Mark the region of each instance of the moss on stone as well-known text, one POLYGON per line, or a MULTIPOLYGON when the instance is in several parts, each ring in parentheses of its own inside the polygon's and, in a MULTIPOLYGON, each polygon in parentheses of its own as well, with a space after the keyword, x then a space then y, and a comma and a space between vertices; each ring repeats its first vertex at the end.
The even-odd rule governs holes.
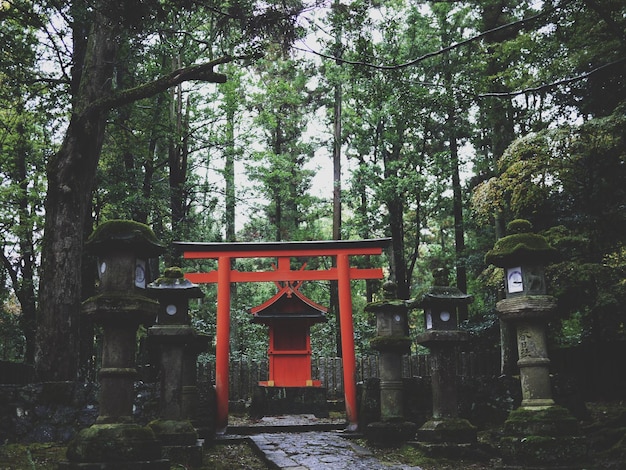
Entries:
POLYGON ((178 445, 191 445, 195 444, 198 438, 198 435, 191 423, 189 421, 175 420, 169 420, 159 419, 150 422, 148 426, 155 434, 158 439, 165 445, 171 446, 178 445))
POLYGON ((410 351, 411 343, 411 338, 404 336, 392 335, 394 336, 378 336, 370 340, 370 345, 372 349, 383 352, 395 352, 401 354, 407 353, 410 351))
POLYGON ((571 413, 566 408, 559 406, 551 406, 539 410, 520 407, 512 411, 506 421, 517 422, 524 421, 522 422, 564 421, 577 422, 571 413))
POLYGON ((145 461, 159 459, 161 451, 159 443, 151 429, 133 424, 97 424, 81 431, 69 445, 67 451, 67 456, 70 461, 77 462, 90 462, 145 461))
POLYGON ((506 229, 508 234, 525 233, 530 233, 532 230, 532 226, 531 222, 525 219, 515 219, 508 223, 506 229))
POLYGON ((407 441, 413 439, 417 430, 417 424, 400 419, 378 422, 372 422, 365 427, 364 433, 369 443, 378 447, 398 447, 402 445, 407 441))
POLYGON ((497 241, 492 250, 488 251, 485 257, 485 262, 501 267, 503 267, 522 262, 530 263, 539 262, 543 264, 553 261, 557 258, 557 251, 549 245, 543 236, 530 232, 531 227, 529 222, 521 218, 510 223, 508 228, 511 234, 504 237, 497 241))
POLYGON ((161 244, 150 227, 144 224, 135 221, 127 220, 116 220, 118 219, 104 222, 98 226, 90 236, 85 244, 85 248, 91 253, 96 254, 100 254, 113 248, 123 246, 137 252, 138 255, 151 257, 160 255, 165 249, 161 244))
POLYGON ((587 455, 588 449, 582 439, 577 437, 561 437, 534 435, 530 435, 522 438, 507 436, 503 437, 500 442, 500 448, 504 463, 528 466, 541 466, 541 468, 554 465, 565 466, 576 464, 580 464, 587 461, 587 455))
POLYGON ((96 295, 84 300, 83 305, 91 303, 105 304, 107 305, 116 306, 119 304, 127 305, 144 304, 153 304, 158 306, 158 302, 146 296, 134 291, 130 291, 126 292, 109 292, 96 295))
POLYGON ((369 303, 365 306, 364 311, 373 313, 381 311, 397 311, 399 310, 404 311, 408 310, 407 301, 398 299, 394 299, 390 300, 385 300, 374 302, 369 303))

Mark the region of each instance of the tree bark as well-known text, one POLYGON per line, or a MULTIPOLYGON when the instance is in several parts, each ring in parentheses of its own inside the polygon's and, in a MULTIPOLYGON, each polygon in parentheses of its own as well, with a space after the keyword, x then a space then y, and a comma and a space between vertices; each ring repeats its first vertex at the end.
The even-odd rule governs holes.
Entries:
POLYGON ((77 64, 82 70, 69 127, 60 149, 50 160, 47 168, 48 190, 45 205, 46 212, 42 250, 38 329, 35 356, 36 373, 40 381, 52 381, 74 380, 77 374, 79 361, 78 352, 81 293, 81 264, 83 249, 85 219, 89 211, 96 169, 103 141, 107 113, 102 107, 84 111, 95 101, 109 94, 117 49, 116 29, 97 13, 88 40, 83 64, 77 64))
MULTIPOLYGON (((513 122, 513 107, 510 100, 492 98, 484 102, 484 111, 486 119, 485 126, 490 130, 491 166, 490 170, 495 173, 497 166, 497 161, 515 137, 513 122)), ((517 346, 515 328, 500 319, 501 365, 501 374, 506 375, 512 375, 517 373, 517 346)), ((505 10, 510 2, 503 1, 485 4, 482 14, 483 26, 484 30, 490 30, 502 25, 507 21, 505 10)), ((486 76, 491 77, 497 76, 507 65, 499 63, 496 58, 490 56, 487 63, 486 76)), ((496 239, 504 235, 504 217, 502 213, 496 213, 494 217, 496 239)), ((507 39, 506 31, 501 34, 494 34, 487 37, 486 42, 488 50, 492 51, 494 43, 507 39)), ((496 82, 497 91, 504 91, 505 87, 496 82)), ((499 295, 503 298, 503 292, 499 295)))

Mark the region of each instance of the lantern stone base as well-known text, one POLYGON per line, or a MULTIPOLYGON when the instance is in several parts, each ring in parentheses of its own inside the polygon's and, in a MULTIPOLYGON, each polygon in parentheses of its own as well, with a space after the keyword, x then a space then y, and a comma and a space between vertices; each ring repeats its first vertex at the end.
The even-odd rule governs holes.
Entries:
POLYGON ((67 454, 68 461, 60 462, 58 466, 59 470, 81 469, 88 470, 136 470, 161 470, 169 469, 170 465, 169 460, 161 458, 161 446, 151 429, 134 424, 113 424, 96 424, 81 431, 73 440, 68 447, 67 454))
POLYGON ((326 388, 320 387, 279 387, 257 386, 254 392, 249 410, 249 415, 254 418, 260 418, 266 416, 270 416, 294 414, 313 414, 319 418, 327 418, 329 414, 327 402, 327 392, 326 388))
POLYGON ((427 422, 417 430, 416 439, 421 442, 438 443, 470 444, 476 442, 477 436, 477 430, 468 420, 461 418, 433 418, 427 422))
POLYGON ((156 420, 149 423, 148 427, 153 430, 157 439, 162 443, 162 455, 163 457, 177 462, 189 467, 198 467, 202 465, 202 442, 198 440, 198 434, 192 425, 189 421, 165 420, 156 420))
POLYGON ((582 437, 578 437, 578 423, 568 410, 559 406, 550 406, 540 409, 522 407, 512 411, 504 424, 503 435, 500 441, 500 448, 504 464, 502 468, 511 469, 519 468, 539 470, 544 469, 581 469, 587 461, 588 448, 582 437))
POLYGON ((402 445, 406 442, 414 437, 417 430, 417 424, 399 419, 395 420, 373 422, 367 425, 364 431, 366 439, 373 445, 381 447, 394 447, 402 445))
POLYGON ((464 458, 468 457, 475 458, 479 458, 482 456, 477 445, 477 430, 468 420, 461 418, 434 418, 427 422, 416 431, 416 440, 409 443, 426 455, 431 457, 464 458))

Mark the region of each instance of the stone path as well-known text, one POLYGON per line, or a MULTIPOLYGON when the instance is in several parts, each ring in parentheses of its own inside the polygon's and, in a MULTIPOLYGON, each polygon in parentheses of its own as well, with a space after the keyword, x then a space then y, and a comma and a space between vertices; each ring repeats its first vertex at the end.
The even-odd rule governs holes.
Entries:
MULTIPOLYGON (((271 468, 281 470, 322 470, 326 469, 343 470, 422 470, 418 467, 387 464, 378 460, 368 449, 358 445, 339 429, 345 428, 345 422, 330 420, 320 420, 311 415, 295 415, 291 416, 266 417, 256 422, 241 426, 229 426, 229 431, 246 437, 251 444, 256 448, 271 468)), ((234 437, 226 435, 221 438, 227 440, 234 437)))
POLYGON ((323 469, 350 470, 420 470, 419 467, 413 467, 397 465, 388 465, 381 462, 366 449, 332 431, 291 433, 265 433, 250 436, 250 440, 264 456, 271 468, 289 470, 319 470, 323 469))

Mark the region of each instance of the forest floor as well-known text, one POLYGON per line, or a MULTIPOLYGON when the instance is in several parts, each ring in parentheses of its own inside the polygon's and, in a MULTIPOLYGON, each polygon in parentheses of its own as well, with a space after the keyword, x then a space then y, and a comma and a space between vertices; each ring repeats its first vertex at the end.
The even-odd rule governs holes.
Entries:
MULTIPOLYGON (((621 402, 613 403, 587 403, 590 419, 580 422, 585 442, 593 451, 588 465, 580 467, 589 470, 615 470, 626 469, 626 403, 621 402)), ((481 448, 494 451, 484 453, 485 457, 480 459, 449 459, 428 457, 412 446, 408 445, 396 448, 378 448, 370 446, 366 440, 357 440, 359 445, 368 449, 382 462, 394 466, 402 465, 419 467, 423 470, 451 470, 456 469, 480 470, 495 469, 503 463, 497 457, 497 439, 499 435, 499 429, 490 429, 479 433, 479 441, 481 448)), ((65 458, 65 447, 54 443, 28 445, 10 444, 0 446, 0 470, 56 470, 56 464, 65 458)), ((217 443, 204 449, 203 466, 196 470, 226 470, 241 469, 260 470, 269 468, 245 441, 217 443)), ((246 418, 233 416, 233 421, 240 425, 245 425, 246 418)), ((172 470, 184 470, 186 466, 174 462, 171 466, 172 470)))

